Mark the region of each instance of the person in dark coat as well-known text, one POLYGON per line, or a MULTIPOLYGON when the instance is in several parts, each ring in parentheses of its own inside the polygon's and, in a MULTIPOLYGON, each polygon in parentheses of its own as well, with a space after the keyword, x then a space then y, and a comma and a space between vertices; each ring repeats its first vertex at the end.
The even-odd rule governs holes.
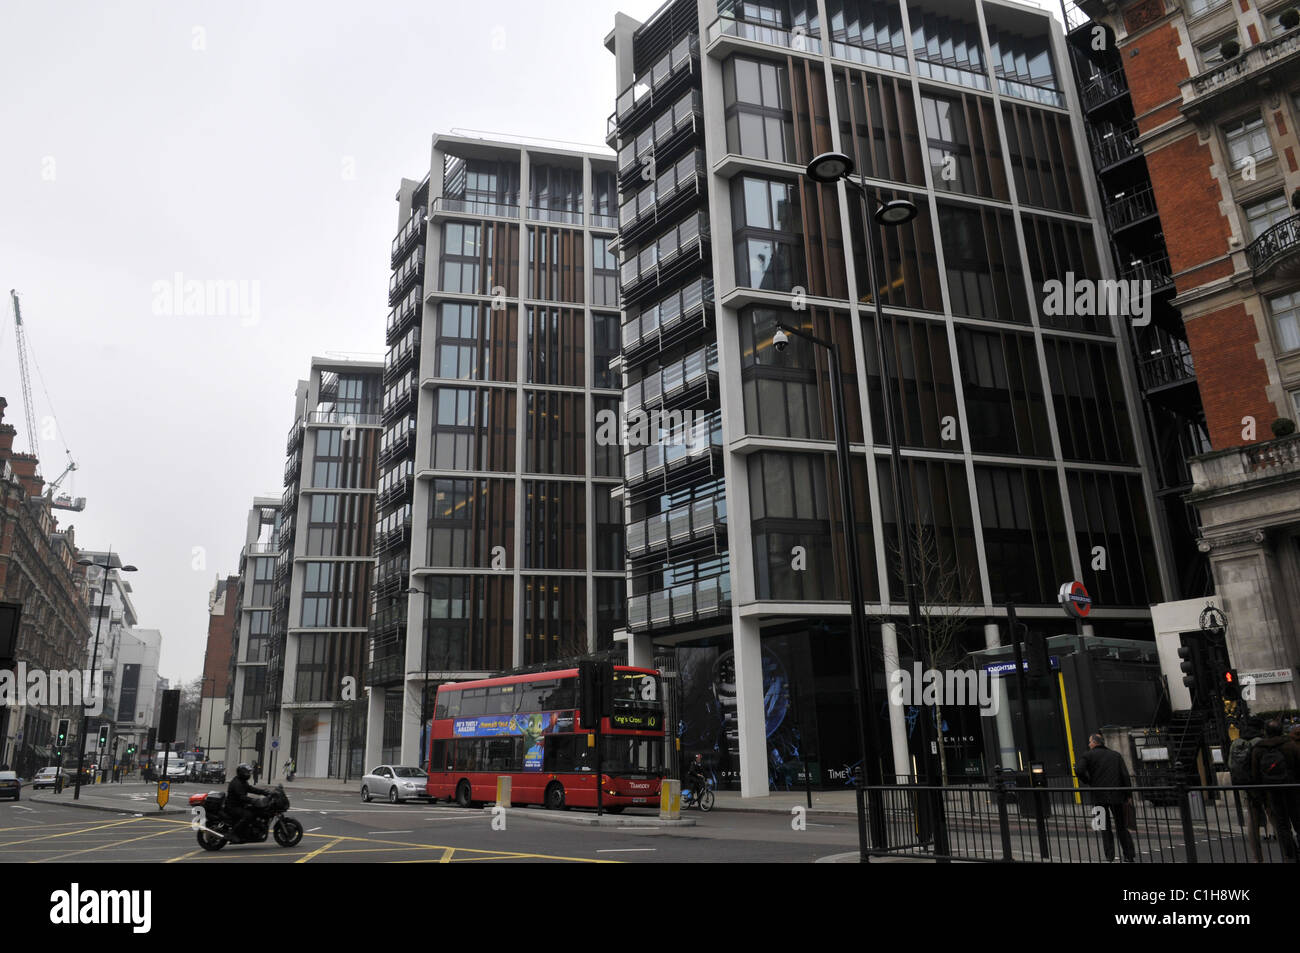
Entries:
POLYGON ((268 795, 269 791, 255 786, 249 782, 252 772, 251 766, 243 762, 237 768, 235 776, 228 785, 225 809, 234 821, 233 831, 238 833, 253 813, 252 808, 251 795, 268 795))
POLYGON ((1285 858, 1292 861, 1300 859, 1292 828, 1300 834, 1300 794, 1293 785, 1300 783, 1300 748, 1283 732, 1280 721, 1272 720, 1266 724, 1263 738, 1256 742, 1252 750, 1251 772, 1253 783, 1261 785, 1285 858), (1268 789, 1273 785, 1287 785, 1277 790, 1268 789))
POLYGON ((1092 792, 1092 803, 1103 808, 1102 842, 1107 861, 1115 861, 1114 830, 1118 830, 1120 844, 1125 862, 1134 862, 1136 858, 1134 844, 1125 823, 1124 807, 1131 794, 1125 790, 1131 786, 1131 779, 1126 765, 1121 755, 1105 746, 1103 738, 1098 734, 1092 734, 1089 739, 1089 751, 1082 756, 1076 765, 1076 775, 1084 785, 1098 789, 1092 792))

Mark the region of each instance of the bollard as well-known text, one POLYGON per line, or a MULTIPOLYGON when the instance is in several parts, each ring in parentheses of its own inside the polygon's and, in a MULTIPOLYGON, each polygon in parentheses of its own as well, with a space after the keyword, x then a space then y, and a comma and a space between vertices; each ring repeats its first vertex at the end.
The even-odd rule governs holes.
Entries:
POLYGON ((508 809, 511 807, 511 790, 512 778, 509 776, 498 776, 497 783, 497 796, 496 805, 508 809))
POLYGON ((1002 850, 1002 860, 1009 862, 1013 860, 1007 803, 1009 797, 1001 769, 998 769, 995 779, 995 787, 998 812, 1000 837, 1002 850))
POLYGON ((666 778, 661 781, 660 818, 666 820, 675 820, 679 819, 681 807, 681 784, 680 780, 666 778))
POLYGON ((1185 848, 1187 855, 1187 863, 1198 863, 1197 853, 1188 786, 1184 779, 1183 766, 1180 762, 1175 764, 1176 777, 1175 784, 1177 800, 1181 817, 1185 848))

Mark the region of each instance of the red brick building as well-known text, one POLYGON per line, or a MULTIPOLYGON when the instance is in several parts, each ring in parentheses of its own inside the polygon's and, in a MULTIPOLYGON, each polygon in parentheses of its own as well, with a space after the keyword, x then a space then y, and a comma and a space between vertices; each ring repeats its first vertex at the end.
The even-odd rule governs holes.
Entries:
POLYGON ((1114 3, 1086 0, 1078 5, 1093 22, 1070 18, 1072 44, 1096 63, 1081 81, 1097 162, 1118 258, 1151 265, 1172 285, 1173 334, 1182 341, 1188 361, 1181 382, 1195 381, 1209 444, 1190 457, 1190 490, 1182 495, 1196 508, 1199 524, 1195 546, 1209 558, 1216 595, 1227 614, 1232 661, 1242 672, 1270 673, 1258 687, 1257 710, 1297 707, 1296 672, 1300 663, 1300 459, 1300 437, 1287 434, 1300 414, 1300 144, 1300 15, 1293 0, 1143 0, 1114 3), (1135 159, 1144 163, 1151 188, 1126 191, 1114 170, 1135 159), (1103 111, 1123 94, 1131 101, 1131 112, 1106 118, 1103 111), (1134 243, 1141 204, 1150 231, 1134 243))
MULTIPOLYGON (((0 659, 0 668, 16 671, 21 663, 28 670, 59 671, 84 670, 88 663, 86 648, 90 630, 84 570, 76 565, 77 555, 72 527, 60 532, 44 490, 44 481, 37 475, 38 461, 34 455, 14 453, 15 427, 2 421, 7 402, 0 396, 0 601, 21 605, 21 623, 14 659, 0 659)), ((76 723, 81 709, 35 704, 19 707, 0 707, 0 763, 8 764, 26 779, 53 757, 52 738, 56 720, 64 716, 76 723)))
POLYGON ((202 686, 198 742, 205 750, 222 751, 226 746, 227 696, 233 659, 237 594, 239 577, 235 575, 217 579, 209 597, 209 617, 202 686))

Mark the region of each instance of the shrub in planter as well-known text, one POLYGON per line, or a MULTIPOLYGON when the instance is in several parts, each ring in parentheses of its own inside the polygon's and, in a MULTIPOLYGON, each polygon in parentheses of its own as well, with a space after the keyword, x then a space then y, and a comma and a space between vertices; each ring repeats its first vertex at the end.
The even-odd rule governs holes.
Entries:
POLYGON ((1293 29, 1300 24, 1300 9, 1292 7, 1287 9, 1282 12, 1279 19, 1281 24, 1285 29, 1289 30, 1293 29))
POLYGON ((1275 438, 1280 438, 1289 436, 1295 433, 1297 428, 1295 422, 1287 418, 1278 418, 1272 422, 1271 428, 1275 438))
POLYGON ((1220 52, 1224 60, 1230 60, 1236 57, 1240 52, 1240 45, 1238 41, 1234 39, 1228 39, 1223 42, 1220 47, 1220 52))

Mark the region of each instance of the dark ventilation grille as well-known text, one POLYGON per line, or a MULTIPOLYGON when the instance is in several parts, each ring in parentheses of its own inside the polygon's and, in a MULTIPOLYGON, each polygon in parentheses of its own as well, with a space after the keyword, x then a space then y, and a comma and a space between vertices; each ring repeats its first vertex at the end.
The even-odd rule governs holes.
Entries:
POLYGON ((646 70, 650 68, 679 41, 685 36, 698 33, 698 21, 697 4, 692 0, 671 0, 653 14, 635 33, 633 39, 633 70, 638 77, 646 70))

